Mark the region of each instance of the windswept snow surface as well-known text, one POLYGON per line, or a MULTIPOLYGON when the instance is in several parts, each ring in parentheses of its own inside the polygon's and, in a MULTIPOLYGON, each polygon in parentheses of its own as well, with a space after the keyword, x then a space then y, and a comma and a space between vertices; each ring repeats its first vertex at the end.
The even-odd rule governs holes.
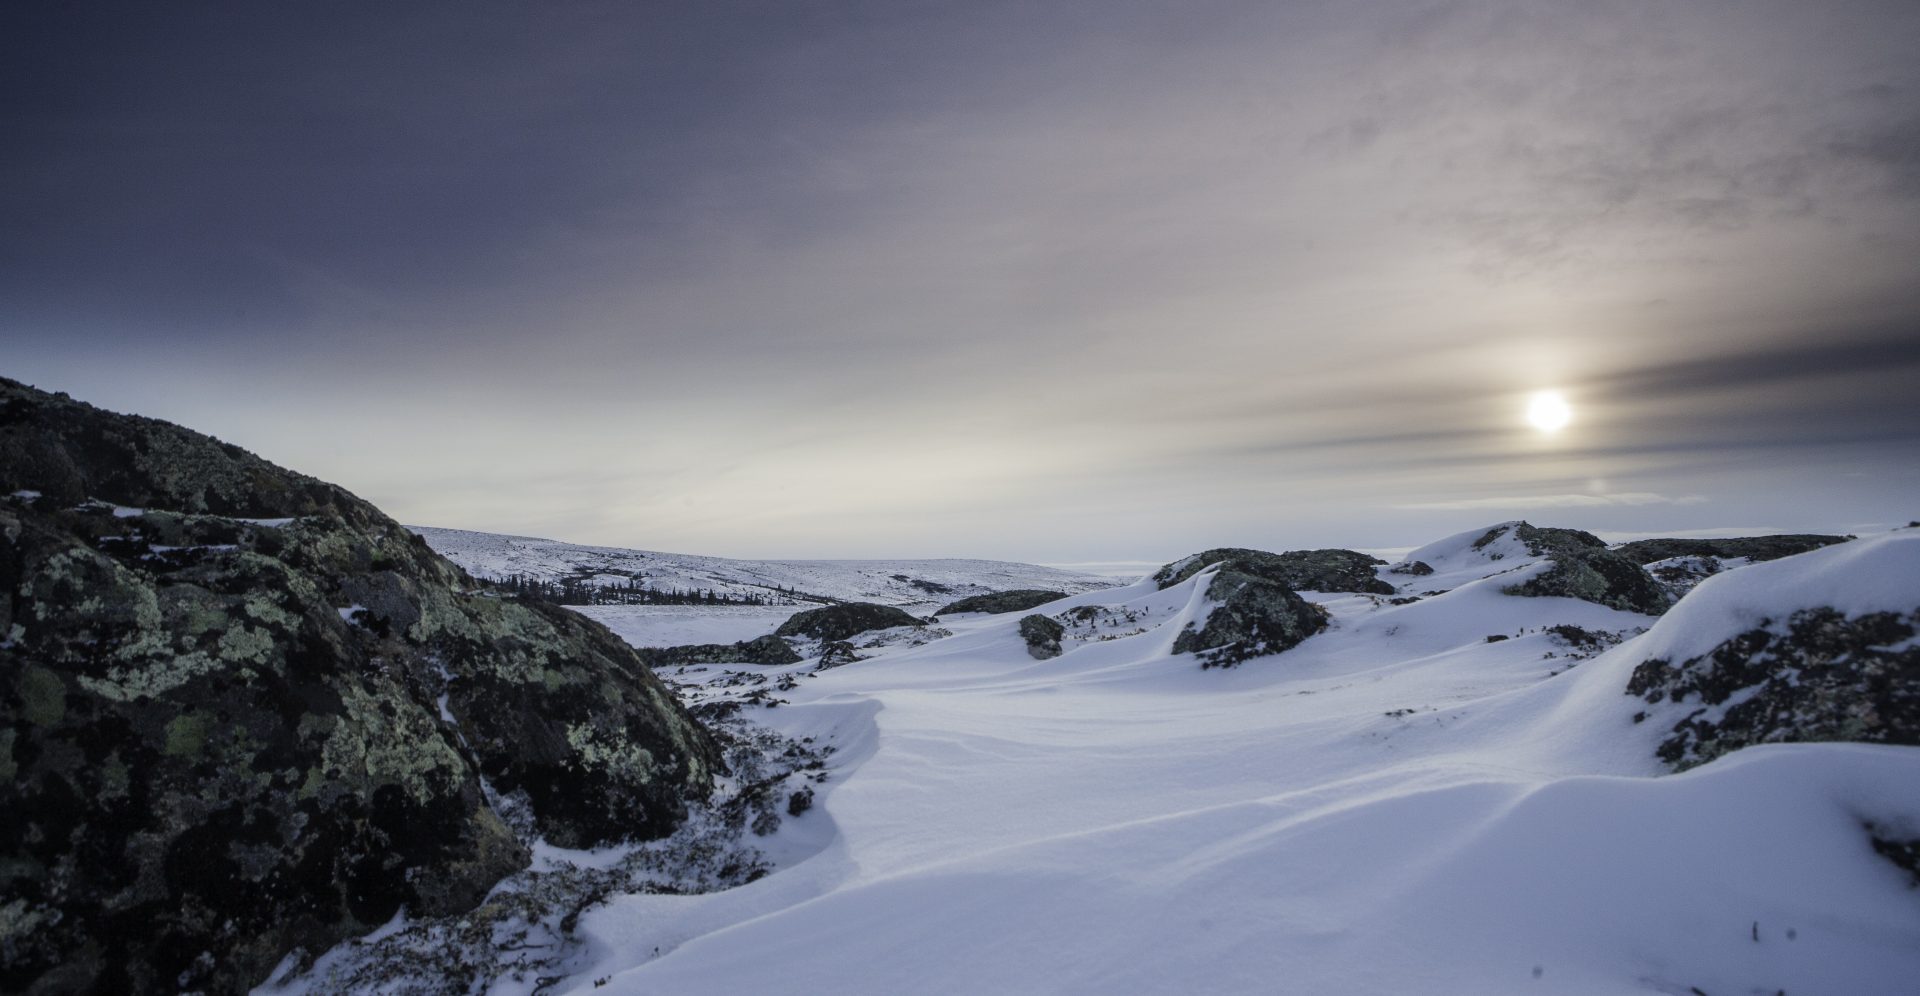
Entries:
POLYGON ((1412 590, 1452 589, 1402 606, 1367 595, 1311 596, 1334 613, 1332 628, 1284 654, 1210 672, 1167 652, 1180 626, 1204 614, 1207 573, 1161 592, 1148 583, 1079 595, 1044 608, 1114 605, 1112 638, 1087 632, 1056 659, 1033 661, 1015 630, 1018 614, 942 621, 954 635, 805 678, 757 719, 840 748, 813 809, 782 827, 791 863, 764 880, 714 895, 624 897, 583 917, 584 964, 560 989, 588 993, 1786 993, 1911 993, 1920 974, 1920 892, 1870 847, 1864 821, 1920 835, 1920 749, 1846 744, 1780 744, 1744 750, 1682 775, 1664 775, 1652 752, 1661 730, 1634 723, 1625 681, 1654 645, 1664 652, 1827 597, 1848 610, 1920 603, 1920 534, 1898 532, 1711 578, 1647 634, 1586 661, 1541 628, 1557 623, 1631 634, 1655 620, 1574 600, 1501 594, 1532 562, 1515 551, 1431 550, 1436 576, 1392 579, 1412 590))
POLYGON ((547 539, 413 526, 434 550, 477 577, 496 579, 514 575, 549 581, 573 577, 601 584, 623 584, 643 576, 653 588, 710 590, 721 594, 771 596, 778 589, 796 590, 804 600, 862 601, 893 605, 938 606, 965 596, 1017 589, 1044 589, 1075 593, 1114 587, 1113 578, 1021 563, 967 559, 758 561, 571 544, 547 539))

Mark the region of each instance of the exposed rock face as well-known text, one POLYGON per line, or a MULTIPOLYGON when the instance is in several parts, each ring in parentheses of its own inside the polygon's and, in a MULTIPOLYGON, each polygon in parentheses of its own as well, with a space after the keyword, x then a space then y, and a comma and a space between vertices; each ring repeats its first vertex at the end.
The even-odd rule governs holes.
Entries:
POLYGON ((1549 557, 1554 564, 1546 571, 1525 582, 1504 589, 1508 595, 1571 597, 1626 611, 1656 615, 1664 612, 1673 603, 1669 592, 1635 562, 1612 550, 1594 535, 1579 530, 1539 527, 1523 522, 1496 527, 1476 542, 1475 547, 1487 546, 1511 530, 1533 555, 1549 557))
POLYGON ((776 629, 775 636, 807 637, 827 641, 842 641, 867 631, 902 626, 923 626, 923 621, 896 607, 869 603, 853 602, 833 605, 797 613, 776 629))
POLYGON ((1023 617, 1019 622, 1019 631, 1031 656, 1043 660, 1059 656, 1062 652, 1061 640, 1065 631, 1061 623, 1044 615, 1033 614, 1023 617))
POLYGON ((1652 705, 1667 703, 1690 707, 1658 749, 1659 758, 1683 770, 1742 747, 1757 743, 1808 741, 1852 741, 1920 745, 1920 645, 1913 640, 1920 627, 1920 609, 1907 613, 1870 613, 1850 619, 1830 607, 1798 611, 1785 621, 1748 630, 1677 666, 1665 659, 1647 660, 1634 670, 1626 691, 1652 705))
POLYGON ((1294 551, 1278 554, 1242 548, 1219 548, 1202 552, 1161 568, 1152 578, 1163 589, 1183 581, 1212 564, 1224 562, 1227 569, 1276 582, 1291 589, 1328 592, 1358 592, 1393 595, 1397 589, 1376 577, 1375 569, 1386 561, 1353 551, 1336 549, 1294 551))
POLYGON ((1680 557, 1713 557, 1723 559, 1743 558, 1753 562, 1762 562, 1802 553, 1845 541, 1852 537, 1814 534, 1787 534, 1767 536, 1712 539, 1685 539, 1663 538, 1628 542, 1613 548, 1615 552, 1638 564, 1644 565, 1680 557))
POLYGON ((662 667, 714 663, 746 663, 768 665, 791 664, 803 659, 782 637, 766 635, 750 641, 742 641, 731 644, 703 644, 656 648, 641 648, 636 652, 651 667, 662 667))
POLYGON ((483 784, 530 802, 533 827, 555 843, 576 846, 670 831, 719 766, 719 750, 618 638, 588 619, 556 608, 464 594, 474 583, 408 531, 349 493, 169 423, 109 413, 0 378, 0 571, 0 947, 0 990, 44 992, 245 991, 295 947, 314 953, 387 921, 402 904, 426 915, 466 910, 529 855, 488 801, 483 784))
POLYGON ((1259 551, 1228 549, 1207 551, 1163 567, 1153 577, 1164 588, 1184 580, 1211 563, 1226 561, 1208 584, 1207 597, 1217 603, 1199 629, 1189 624, 1176 638, 1172 651, 1176 653, 1195 652, 1205 667, 1229 667, 1254 657, 1280 653, 1327 626, 1327 612, 1301 598, 1283 579, 1296 575, 1299 561, 1259 551))
POLYGON ((1417 577, 1429 576, 1436 572, 1433 567, 1423 561, 1415 560, 1409 560, 1394 565, 1389 569, 1389 573, 1417 577))
POLYGON ((1056 591, 1022 589, 971 596, 945 605, 936 612, 940 615, 967 612, 1000 613, 1023 611, 1066 597, 1065 593, 1056 591))

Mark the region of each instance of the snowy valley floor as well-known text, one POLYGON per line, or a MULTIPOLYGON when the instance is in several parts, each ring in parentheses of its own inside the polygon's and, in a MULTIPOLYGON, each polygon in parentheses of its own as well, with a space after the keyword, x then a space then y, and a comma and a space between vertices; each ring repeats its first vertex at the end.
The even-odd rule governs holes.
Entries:
MULTIPOLYGON (((835 748, 812 807, 757 843, 780 868, 755 882, 703 895, 623 895, 579 918, 580 948, 555 992, 658 994, 837 993, 1912 993, 1920 976, 1920 890, 1871 848, 1865 823, 1920 834, 1920 748, 1787 743, 1745 749, 1684 774, 1666 774, 1653 749, 1671 722, 1634 722, 1646 703, 1623 693, 1631 671, 1655 649, 1676 650, 1746 590, 1762 601, 1826 584, 1827 605, 1872 601, 1874 585, 1911 605, 1920 586, 1920 534, 1814 553, 1838 564, 1810 582, 1771 563, 1725 573, 1657 620, 1576 600, 1503 595, 1537 563, 1495 576, 1462 550, 1428 550, 1440 573, 1404 581, 1404 593, 1449 589, 1402 606, 1372 595, 1309 595, 1332 612, 1332 627, 1286 653, 1215 671, 1169 651, 1182 625, 1206 613, 1205 575, 1161 591, 1150 582, 1072 596, 1038 610, 1057 617, 1078 605, 1112 608, 1068 632, 1063 656, 1036 662, 1015 630, 1020 614, 942 617, 947 636, 922 645, 863 649, 871 658, 840 667, 723 665, 664 672, 696 702, 764 687, 779 704, 747 707, 752 721, 835 748), (1545 630, 1564 623, 1626 640, 1603 653, 1545 630)), ((773 625, 741 612, 701 629, 684 609, 658 611, 659 635, 642 608, 605 620, 636 645, 754 636, 773 625)))

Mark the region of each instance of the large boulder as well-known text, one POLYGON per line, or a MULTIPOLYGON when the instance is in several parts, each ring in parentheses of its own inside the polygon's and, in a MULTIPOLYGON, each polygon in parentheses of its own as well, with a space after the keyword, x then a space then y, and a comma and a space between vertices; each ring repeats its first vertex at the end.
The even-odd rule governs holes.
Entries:
POLYGON ((1617 609, 1652 615, 1663 613, 1673 602, 1672 594, 1637 563, 1609 549, 1606 543, 1589 533, 1578 530, 1535 526, 1522 521, 1495 526, 1475 541, 1475 548, 1491 547, 1505 540, 1518 541, 1530 555, 1547 558, 1552 566, 1523 582, 1503 589, 1508 595, 1575 598, 1617 609))
POLYGON ((1657 756, 1677 768, 1691 767, 1750 744, 1802 741, 1852 741, 1916 745, 1920 736, 1920 534, 1908 533, 1842 545, 1709 578, 1634 646, 1640 661, 1632 671, 1625 691, 1646 704, 1635 720, 1658 723, 1666 732, 1657 756))
POLYGON ((866 631, 903 626, 923 626, 925 622, 896 607, 872 603, 848 602, 797 613, 776 629, 775 635, 785 637, 803 637, 827 641, 843 641, 866 631))
POLYGON ((1018 630, 1026 645, 1030 655, 1036 659, 1044 660, 1059 656, 1063 652, 1062 641, 1065 631, 1064 626, 1056 620, 1040 614, 1032 614, 1022 618, 1018 624, 1018 630))
POLYGON ((1224 564, 1225 568, 1278 583, 1296 591, 1355 592, 1390 595, 1396 593, 1394 586, 1376 577, 1376 568, 1386 565, 1386 561, 1350 550, 1336 549, 1290 551, 1278 554, 1243 548, 1218 548, 1205 551, 1164 566, 1152 576, 1162 590, 1183 581, 1211 565, 1224 564))
POLYGON ((0 990, 36 992, 246 991, 292 951, 315 953, 386 922, 402 906, 426 916, 466 910, 530 856, 510 820, 566 847, 669 833, 720 767, 718 747, 616 636, 577 613, 492 597, 399 524, 340 488, 279 468, 239 448, 164 422, 110 413, 0 378, 0 984, 0 990))
POLYGON ((1211 564, 1221 565, 1207 583, 1206 596, 1215 603, 1199 627, 1189 623, 1175 638, 1173 653, 1196 653, 1204 667, 1230 667, 1254 657, 1281 653, 1327 626, 1327 612, 1300 597, 1283 579, 1293 576, 1297 563, 1267 552, 1238 549, 1204 551, 1162 567, 1153 577, 1164 588, 1188 579, 1211 564))
POLYGON ((1003 613, 1028 610, 1065 597, 1066 593, 1057 591, 1026 589, 1021 589, 970 596, 950 603, 937 610, 937 615, 972 612, 989 613, 1003 613))

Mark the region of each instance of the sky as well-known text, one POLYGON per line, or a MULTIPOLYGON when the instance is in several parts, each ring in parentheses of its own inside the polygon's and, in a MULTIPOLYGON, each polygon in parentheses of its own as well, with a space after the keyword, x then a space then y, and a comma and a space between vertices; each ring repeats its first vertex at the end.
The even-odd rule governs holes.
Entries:
POLYGON ((1624 534, 1885 529, 1920 517, 1920 4, 1899 0, 1513 3, 889 2, 6 4, 0 25, 0 375, 202 430, 365 496, 402 521, 651 549, 751 557, 990 557, 1064 564, 1168 560, 1208 546, 1398 548, 1510 518, 1624 534), (1529 397, 1558 390, 1573 418, 1554 433, 1527 424, 1529 397))

